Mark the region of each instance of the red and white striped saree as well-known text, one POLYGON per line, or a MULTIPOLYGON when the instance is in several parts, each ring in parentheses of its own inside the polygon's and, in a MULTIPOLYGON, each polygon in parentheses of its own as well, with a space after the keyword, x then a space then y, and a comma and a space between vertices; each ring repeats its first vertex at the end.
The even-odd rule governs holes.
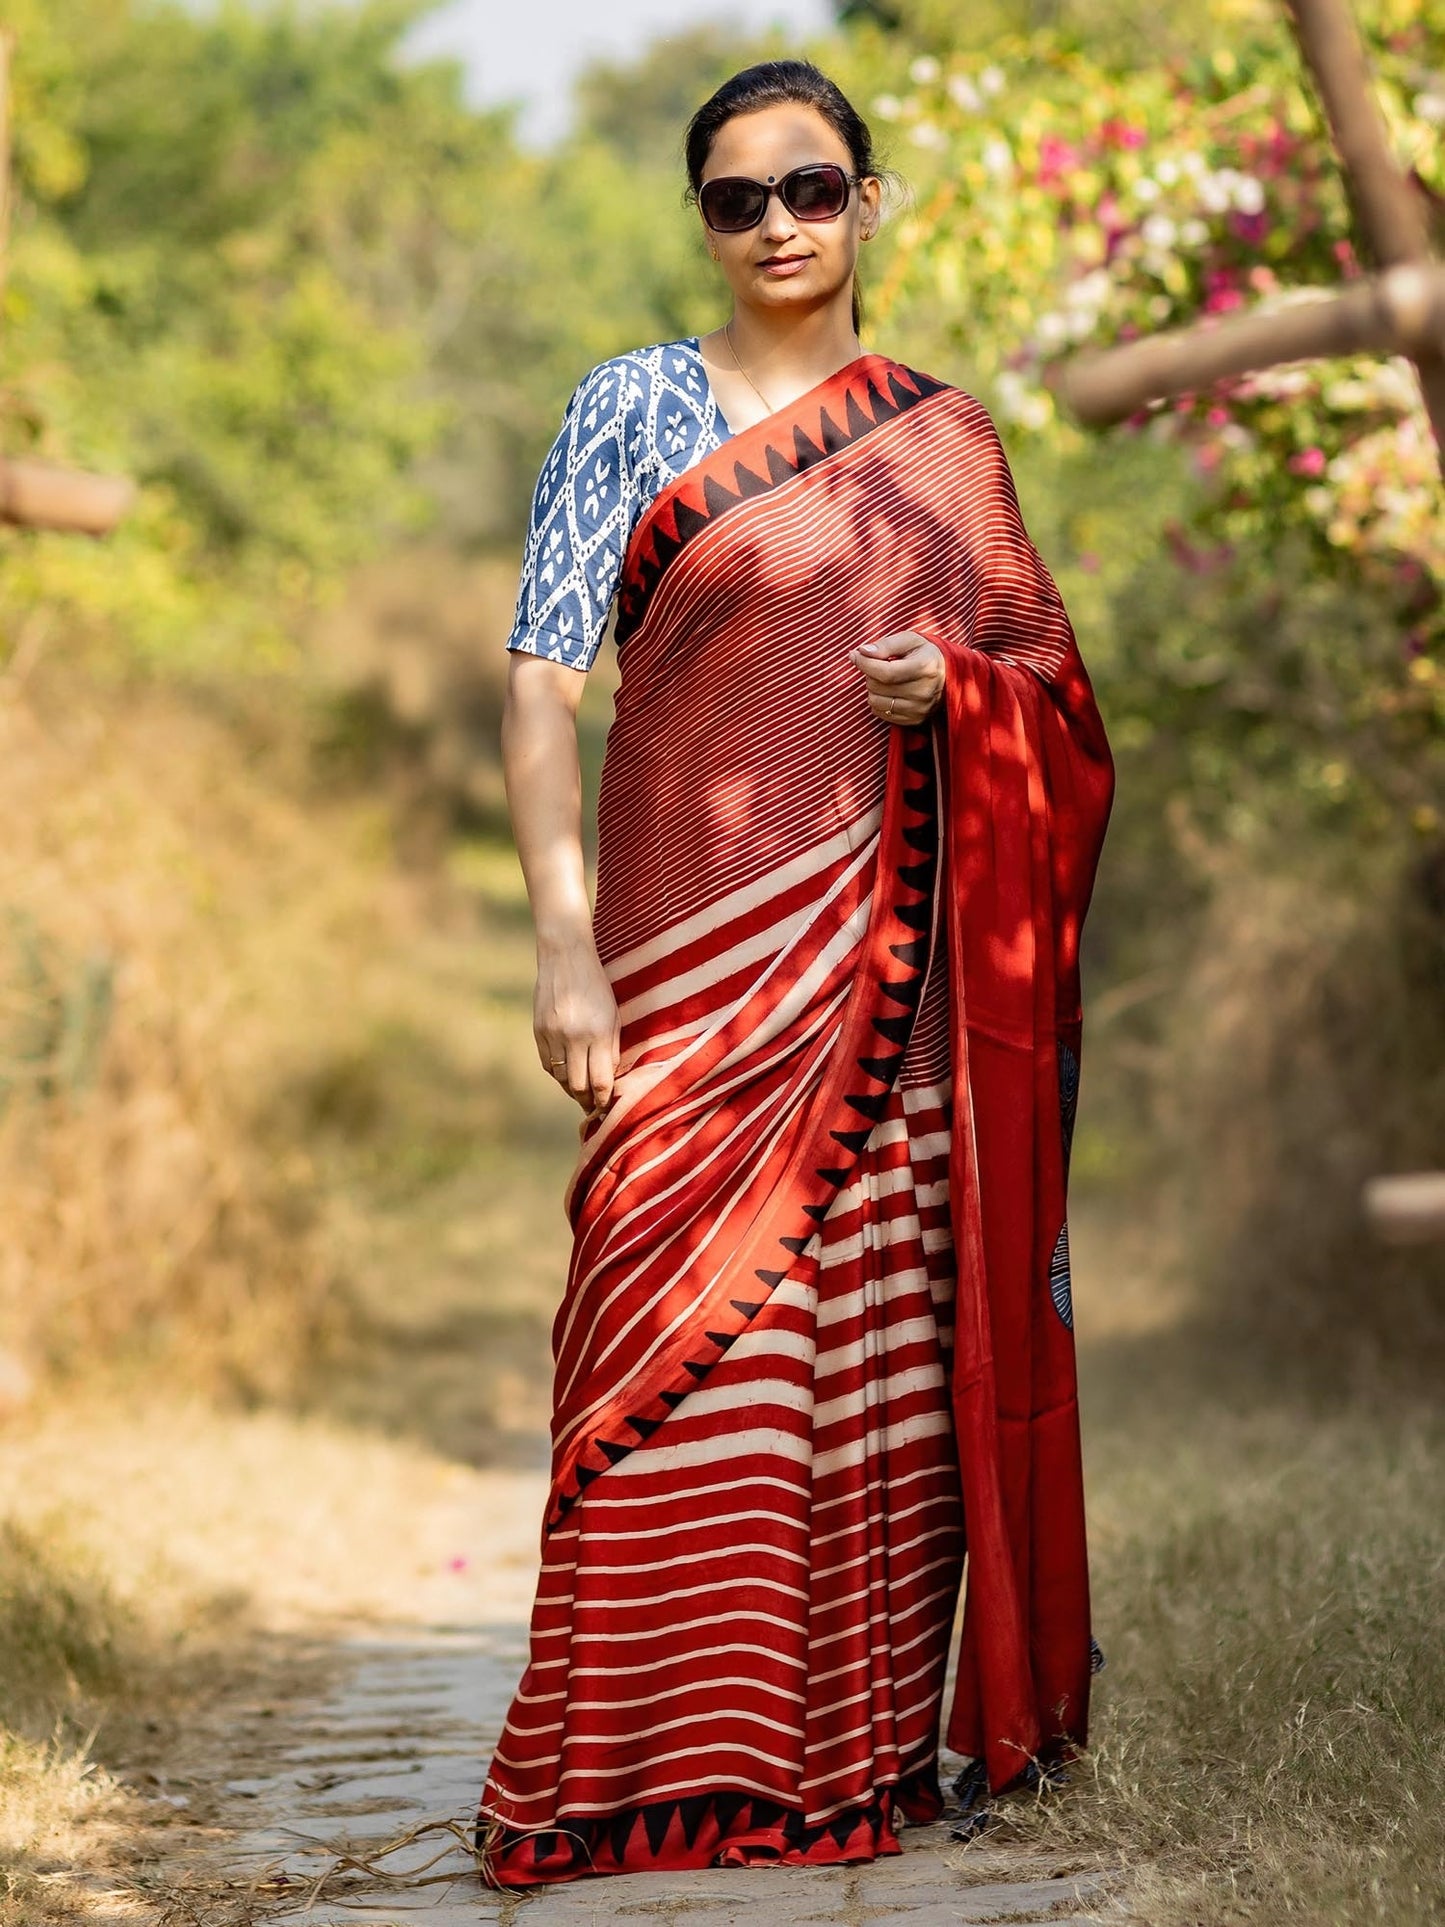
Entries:
POLYGON ((995 1790, 1085 1739, 1092 1648, 1064 1196, 1082 1024, 1076 950, 1113 793, 1111 755, 1065 609, 1022 524, 1008 465, 988 414, 968 393, 869 352, 676 477, 635 526, 617 595, 622 674, 601 779, 595 935, 622 1013, 622 1070, 612 1106, 586 1123, 566 1202, 576 1239, 555 1333, 554 1465, 528 1665, 489 1773, 477 1823, 489 1873, 506 1886, 639 1869, 865 1859, 897 1849, 893 1820, 937 1815, 939 1725, 955 1608, 967 1558, 965 1608, 947 1744, 984 1761, 995 1790), (926 727, 893 727, 874 719, 850 647, 901 628, 922 631, 946 654, 947 695, 926 727))

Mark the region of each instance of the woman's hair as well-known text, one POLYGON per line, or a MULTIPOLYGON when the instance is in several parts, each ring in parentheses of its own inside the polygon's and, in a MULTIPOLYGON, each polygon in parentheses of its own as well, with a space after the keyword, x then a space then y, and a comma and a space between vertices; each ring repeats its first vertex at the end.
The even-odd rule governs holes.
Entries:
MULTIPOLYGON (((814 108, 838 135, 848 149, 857 176, 884 174, 875 159, 869 127, 836 83, 812 63, 798 58, 757 63, 731 76, 694 112, 686 131, 684 152, 689 185, 684 198, 695 202, 702 180, 702 173, 717 133, 733 116, 780 104, 800 104, 814 108)), ((852 317, 855 333, 860 331, 864 312, 856 275, 852 292, 852 317)))

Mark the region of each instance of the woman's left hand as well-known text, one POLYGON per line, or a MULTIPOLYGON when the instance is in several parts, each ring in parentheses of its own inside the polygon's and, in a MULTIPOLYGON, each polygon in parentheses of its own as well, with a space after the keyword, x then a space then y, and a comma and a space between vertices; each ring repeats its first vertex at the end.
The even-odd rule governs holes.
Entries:
POLYGON ((945 687, 945 659, 939 646, 917 632, 906 629, 860 645, 849 652, 849 659, 862 671, 867 685, 871 710, 880 720, 901 725, 923 723, 936 705, 945 687))

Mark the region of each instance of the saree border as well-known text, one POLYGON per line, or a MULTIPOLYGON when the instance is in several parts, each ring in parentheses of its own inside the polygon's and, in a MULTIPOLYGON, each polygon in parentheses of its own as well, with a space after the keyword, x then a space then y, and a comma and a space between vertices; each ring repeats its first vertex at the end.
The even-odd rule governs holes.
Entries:
POLYGON ((749 500, 772 492, 952 385, 876 352, 866 352, 772 414, 738 432, 673 479, 657 495, 634 526, 619 576, 614 641, 619 649, 642 623, 651 598, 678 555, 697 537, 749 500), (730 485, 717 471, 732 469, 730 485))

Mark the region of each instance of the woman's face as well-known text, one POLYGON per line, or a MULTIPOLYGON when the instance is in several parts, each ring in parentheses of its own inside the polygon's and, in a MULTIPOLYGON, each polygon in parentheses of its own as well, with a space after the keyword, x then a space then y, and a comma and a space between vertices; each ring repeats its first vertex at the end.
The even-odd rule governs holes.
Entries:
MULTIPOLYGON (((860 239, 877 229, 882 187, 877 176, 864 176, 840 216, 826 222, 795 219, 776 194, 770 196, 760 225, 736 234, 703 229, 738 301, 762 307, 819 306, 850 289, 860 239)), ((725 176, 744 176, 763 183, 777 183, 795 167, 830 161, 853 173, 853 161, 846 144, 820 113, 805 104, 785 103, 731 117, 715 135, 702 175, 702 182, 725 176)))

